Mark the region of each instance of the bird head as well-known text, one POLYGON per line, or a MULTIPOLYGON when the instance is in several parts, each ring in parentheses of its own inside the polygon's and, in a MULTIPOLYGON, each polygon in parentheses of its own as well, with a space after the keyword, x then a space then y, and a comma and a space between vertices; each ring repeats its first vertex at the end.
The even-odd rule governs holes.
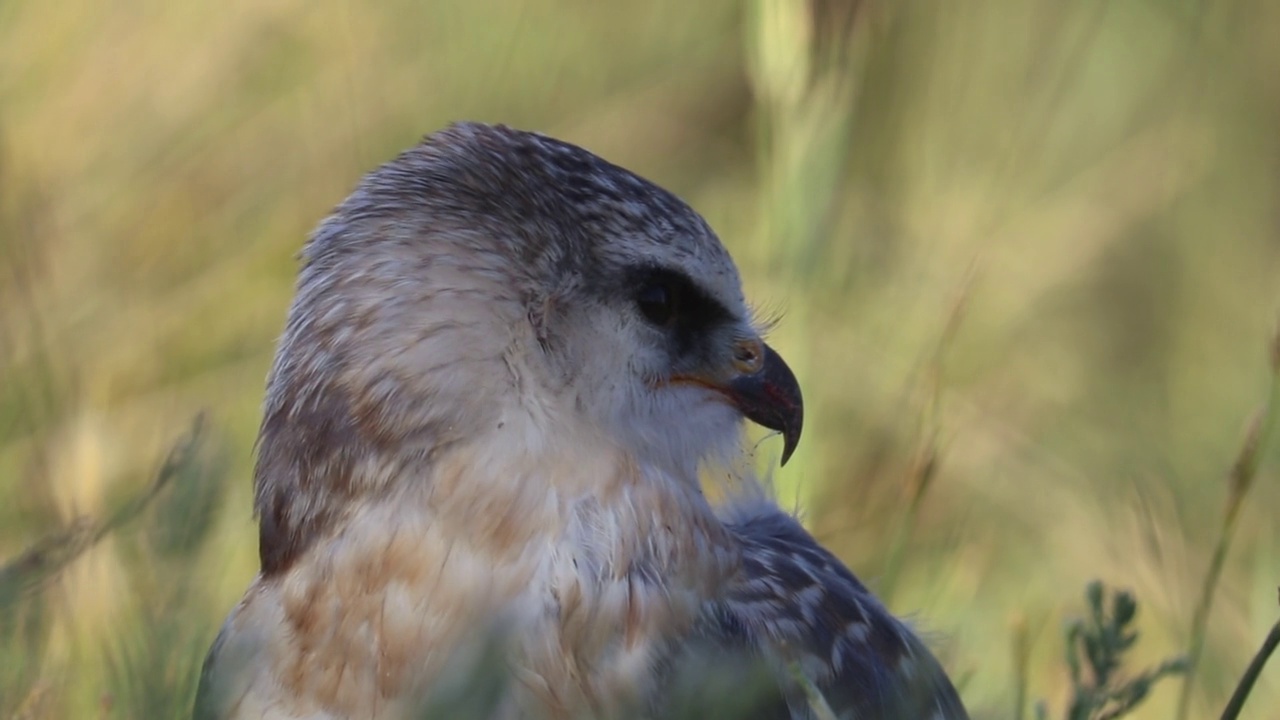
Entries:
MULTIPOLYGON (((705 221, 675 195, 580 148, 536 134, 477 124, 459 124, 437 133, 369 175, 315 232, 303 252, 304 266, 268 386, 257 468, 257 506, 264 534, 287 540, 304 535, 307 521, 326 522, 341 511, 334 499, 378 490, 400 473, 394 463, 425 463, 457 444, 482 435, 534 454, 585 441, 612 443, 638 460, 696 482, 696 467, 711 457, 726 459, 739 445, 744 417, 783 434, 783 463, 798 443, 803 416, 799 385, 784 361, 765 343, 747 308, 735 263, 705 221)), ((298 542, 276 542, 287 550, 298 542)))

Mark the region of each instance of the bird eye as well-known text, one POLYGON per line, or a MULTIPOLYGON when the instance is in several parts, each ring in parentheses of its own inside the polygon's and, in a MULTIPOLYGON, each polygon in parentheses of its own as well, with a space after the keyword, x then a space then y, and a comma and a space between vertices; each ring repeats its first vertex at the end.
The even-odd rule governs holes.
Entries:
POLYGON ((677 293, 675 288, 669 283, 662 281, 655 281, 647 283, 641 287, 636 296, 636 303, 641 312, 648 321, 656 325, 663 326, 670 324, 675 318, 677 311, 677 293))

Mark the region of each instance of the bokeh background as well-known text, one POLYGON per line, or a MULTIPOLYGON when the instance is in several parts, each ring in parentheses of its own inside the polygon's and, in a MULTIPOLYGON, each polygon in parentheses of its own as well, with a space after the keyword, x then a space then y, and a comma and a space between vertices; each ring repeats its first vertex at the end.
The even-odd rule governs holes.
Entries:
MULTIPOLYGON (((1094 577, 1132 591, 1140 603, 1134 671, 1185 649, 1248 419, 1268 397, 1268 346, 1280 305, 1280 4, 1270 0, 915 0, 487 1, 167 0, 0 2, 0 555, 10 587, 0 595, 0 718, 183 717, 206 646, 257 568, 249 473, 264 378, 292 289, 296 253, 311 227, 370 169, 452 119, 500 121, 572 140, 677 192, 706 215, 740 263, 751 299, 783 318, 773 337, 807 390, 806 442, 776 481, 781 497, 897 610, 925 629, 977 717, 1014 717, 1019 685, 1059 717, 1069 689, 1061 627, 1083 611, 1082 587, 1094 577), (153 498, 147 492, 166 454, 204 409, 204 439, 153 498)), ((1280 609, 1280 452, 1264 443, 1214 603, 1190 716, 1214 718, 1280 609)), ((1271 719, 1280 705, 1280 662, 1265 671, 1242 717, 1271 719)), ((1156 686, 1139 717, 1172 718, 1179 682, 1156 686)))

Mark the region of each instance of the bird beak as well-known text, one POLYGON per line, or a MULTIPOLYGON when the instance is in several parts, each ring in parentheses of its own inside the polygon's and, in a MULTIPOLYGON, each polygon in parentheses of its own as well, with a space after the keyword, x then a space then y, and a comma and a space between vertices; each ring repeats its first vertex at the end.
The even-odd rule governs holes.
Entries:
POLYGON ((735 349, 734 365, 740 372, 723 387, 722 391, 746 418, 766 428, 782 432, 784 441, 781 464, 785 465, 798 445, 803 422, 803 401, 798 381, 788 366, 774 350, 762 341, 752 339, 739 342, 735 349))

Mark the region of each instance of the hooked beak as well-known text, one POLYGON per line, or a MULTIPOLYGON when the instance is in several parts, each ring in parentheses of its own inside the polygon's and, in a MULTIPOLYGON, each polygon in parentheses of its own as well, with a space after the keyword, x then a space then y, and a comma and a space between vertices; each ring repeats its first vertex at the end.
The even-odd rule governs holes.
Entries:
POLYGON ((785 465, 798 445, 803 423, 803 401, 798 381, 788 366, 774 350, 763 342, 755 340, 742 344, 734 362, 754 371, 736 375, 721 390, 746 418, 766 428, 781 432, 784 440, 781 464, 785 465), (752 349, 759 353, 757 360, 750 359, 752 349))

